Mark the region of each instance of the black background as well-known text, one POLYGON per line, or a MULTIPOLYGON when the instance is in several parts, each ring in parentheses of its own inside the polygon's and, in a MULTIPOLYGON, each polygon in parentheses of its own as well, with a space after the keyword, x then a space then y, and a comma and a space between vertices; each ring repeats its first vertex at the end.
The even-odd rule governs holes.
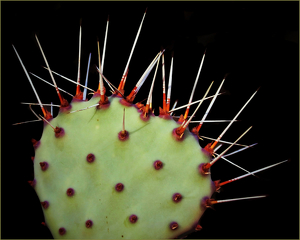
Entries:
MULTIPOLYGON (((41 224, 43 216, 39 201, 34 191, 26 182, 34 178, 31 157, 35 154, 31 144, 31 138, 39 139, 42 132, 42 123, 29 123, 15 126, 11 124, 36 119, 27 106, 19 102, 36 102, 35 96, 11 45, 15 46, 27 70, 51 82, 48 72, 41 67, 45 65, 33 34, 37 34, 52 70, 75 80, 77 75, 79 22, 82 17, 82 49, 81 80, 85 79, 88 54, 92 52, 92 65, 97 64, 97 35, 102 49, 107 16, 110 16, 104 71, 104 75, 117 86, 122 76, 135 36, 144 12, 148 8, 141 33, 129 67, 129 73, 125 89, 128 94, 163 45, 165 49, 166 78, 168 78, 172 51, 174 54, 174 66, 171 105, 178 98, 178 105, 187 104, 205 47, 207 53, 194 98, 196 100, 201 98, 212 80, 216 81, 211 91, 215 92, 225 74, 229 73, 222 90, 225 94, 217 99, 207 119, 232 119, 259 86, 259 91, 238 118, 240 122, 235 123, 222 139, 233 142, 250 126, 254 127, 239 142, 245 144, 260 143, 254 148, 228 158, 232 161, 251 171, 290 158, 290 162, 258 174, 259 178, 249 177, 222 187, 223 191, 216 195, 216 199, 222 199, 269 194, 269 198, 218 204, 214 206, 215 210, 208 209, 201 220, 202 231, 192 234, 188 238, 299 238, 299 203, 298 130, 299 50, 298 46, 299 2, 1 2, 1 77, 2 117, 1 228, 1 238, 49 238, 52 234, 41 224)), ((245 173, 221 160, 212 167, 212 180, 227 180, 245 173)), ((60 103, 53 87, 31 77, 43 103, 60 103)), ((216 138, 228 124, 203 124, 200 134, 216 138)), ((153 102, 156 114, 161 102, 161 70, 159 70, 155 86, 153 102)), ((136 97, 136 102, 147 98, 153 72, 136 97)), ((74 95, 75 86, 56 76, 57 85, 74 95)), ((97 88, 98 75, 91 66, 88 85, 93 89, 97 88)), ((197 112, 195 119, 201 119, 209 102, 197 112)), ((209 142, 199 142, 203 147, 209 142)), ((42 114, 37 105, 35 111, 42 114)), ((152 231, 151 227, 144 231, 152 231)))

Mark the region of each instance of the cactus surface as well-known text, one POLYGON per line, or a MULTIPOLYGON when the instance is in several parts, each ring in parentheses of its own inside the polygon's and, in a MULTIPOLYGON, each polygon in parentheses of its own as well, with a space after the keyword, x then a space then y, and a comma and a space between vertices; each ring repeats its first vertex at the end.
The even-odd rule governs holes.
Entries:
MULTIPOLYGON (((236 64, 240 60, 232 61, 239 67, 233 67, 232 63, 226 63, 226 58, 233 55, 238 59, 239 46, 248 45, 249 47, 250 40, 242 43, 236 42, 229 44, 230 41, 223 38, 226 42, 226 44, 215 43, 208 46, 211 55, 207 55, 206 68, 200 78, 199 84, 206 86, 212 80, 219 81, 228 70, 234 74, 228 77, 228 81, 224 86, 227 91, 231 93, 229 98, 233 98, 234 103, 227 100, 228 96, 223 96, 221 101, 217 99, 216 104, 213 108, 210 119, 225 119, 228 115, 228 119, 232 118, 241 105, 239 102, 243 102, 247 100, 248 95, 252 93, 258 86, 262 86, 260 95, 257 95, 251 104, 243 113, 239 119, 244 120, 239 123, 237 123, 238 127, 232 129, 232 137, 231 141, 240 134, 240 129, 244 129, 243 126, 248 126, 254 122, 254 126, 253 131, 250 135, 254 136, 254 139, 245 138, 245 142, 250 144, 258 140, 260 147, 240 154, 236 159, 238 161, 243 161, 245 169, 256 169, 283 159, 287 156, 297 159, 297 154, 294 149, 297 149, 292 140, 294 135, 292 127, 296 125, 294 119, 298 118, 291 111, 284 116, 276 114, 277 109, 274 109, 274 105, 279 106, 282 104, 287 105, 298 100, 294 98, 297 94, 294 93, 295 88, 292 89, 291 85, 277 86, 274 82, 266 79, 286 78, 284 79, 295 79, 293 74, 294 68, 293 61, 294 55, 290 58, 285 58, 286 62, 284 66, 275 64, 277 58, 267 57, 272 59, 266 69, 272 69, 271 76, 264 78, 261 76, 259 70, 255 70, 255 65, 257 64, 258 69, 262 69, 262 66, 266 67, 265 64, 255 58, 261 53, 265 56, 263 52, 257 50, 257 55, 249 60, 243 59, 242 64, 236 64), (281 123, 287 131, 281 131, 274 133, 275 127, 272 122, 277 119, 281 119, 281 123), (270 139, 282 139, 280 143, 281 147, 274 153, 273 141, 271 145, 270 139), (240 80, 247 81, 248 85, 241 83, 240 80), (245 76, 239 73, 245 71, 245 76), (230 48, 235 45, 239 45, 235 48, 230 48), (273 87, 269 90, 265 90, 271 86, 273 87), (204 80, 210 76, 207 82, 204 80), (280 92, 284 93, 281 98, 280 92), (220 59, 225 59, 222 63, 220 59), (217 68, 219 72, 214 72, 217 68), (271 121, 267 125, 266 121, 271 121), (239 74, 234 75, 235 71, 239 74), (277 70, 282 68, 285 70, 277 70), (211 61, 208 57, 211 56, 211 61), (255 64, 256 59, 258 63, 255 64), (217 55, 217 51, 220 51, 217 55), (286 141, 283 139, 289 139, 286 141)), ((268 199, 229 203, 220 204, 215 206, 218 211, 208 210, 201 220, 201 224, 204 228, 199 233, 195 233, 190 237, 217 238, 257 238, 272 238, 280 236, 281 238, 297 237, 297 221, 294 221, 295 218, 290 216, 291 212, 282 210, 273 212, 286 201, 286 195, 277 189, 285 189, 290 195, 289 201, 291 205, 297 209, 297 193, 298 189, 297 178, 297 163, 292 167, 282 166, 277 169, 271 170, 266 173, 261 173, 259 176, 263 179, 269 175, 272 180, 269 182, 253 178, 244 180, 240 183, 236 183, 224 188, 224 192, 221 192, 218 198, 223 199, 244 196, 271 193, 268 199), (247 217, 252 214, 258 217, 255 219, 247 217), (278 228, 278 220, 282 227, 278 228), (253 227, 253 220, 256 223, 253 227)), ((31 167, 32 165, 30 157, 33 156, 33 152, 30 140, 31 138, 40 139, 42 127, 41 124, 30 123, 30 125, 26 124, 18 126, 13 126, 10 131, 8 141, 4 143, 8 146, 14 143, 23 151, 16 151, 13 156, 14 164, 10 163, 9 168, 4 169, 14 169, 15 172, 11 174, 3 172, 3 176, 7 176, 6 181, 2 181, 3 191, 6 190, 11 193, 3 198, 3 206, 11 206, 10 208, 15 214, 5 214, 7 221, 1 221, 6 223, 8 227, 2 229, 6 232, 6 238, 12 237, 15 238, 23 238, 20 232, 34 234, 39 231, 44 232, 48 229, 39 223, 44 220, 41 211, 41 207, 40 200, 34 194, 34 190, 25 185, 27 181, 33 179, 31 167), (23 231, 18 232, 14 231, 17 221, 23 231), (14 184, 7 182, 8 178, 14 184), (29 198, 28 193, 34 197, 29 198), (32 209, 37 209, 38 214, 32 209), (35 131, 36 127, 38 130, 37 134, 35 131)), ((38 32, 42 44, 48 58, 52 55, 51 51, 61 44, 58 44, 63 41, 62 45, 63 49, 67 51, 71 51, 70 54, 58 55, 63 52, 58 50, 54 55, 54 61, 48 60, 54 71, 59 68, 56 67, 61 65, 64 70, 56 71, 68 76, 71 71, 76 79, 76 60, 78 57, 78 41, 71 50, 69 49, 69 42, 74 39, 78 40, 78 18, 72 18, 65 24, 71 26, 70 24, 72 21, 72 34, 66 38, 60 33, 58 38, 53 31, 59 28, 55 25, 54 29, 43 32, 38 32), (69 56, 73 59, 74 65, 72 65, 72 70, 67 70, 68 61, 67 59, 69 56), (49 46, 50 51, 46 49, 48 44, 47 41, 54 43, 49 46), (58 64, 53 66, 53 61, 58 64), (66 59, 61 61, 58 59, 66 59)), ((175 64, 181 64, 178 62, 188 62, 189 58, 192 63, 187 64, 193 66, 177 66, 174 69, 174 86, 172 93, 173 102, 179 95, 181 104, 187 102, 189 96, 204 47, 199 47, 199 43, 193 45, 183 44, 186 48, 181 52, 175 48, 175 64), (190 79, 184 86, 185 93, 182 93, 183 88, 178 86, 179 79, 190 79), (192 50, 197 50, 197 57, 193 56, 192 50), (182 52, 189 52, 187 56, 181 57, 182 52), (193 72, 191 77, 186 76, 189 72, 193 72), (179 69, 182 69, 183 74, 179 73, 179 69), (177 73, 177 81, 175 79, 177 73)), ((18 102, 23 101, 34 102, 35 100, 30 87, 24 76, 24 72, 15 70, 20 68, 11 48, 8 55, 4 54, 11 59, 9 67, 3 68, 3 76, 10 76, 5 79, 18 79, 16 80, 7 82, 14 87, 10 87, 10 94, 14 89, 16 97, 13 100, 14 111, 7 109, 7 113, 12 114, 12 119, 10 123, 14 123, 33 119, 32 113, 28 114, 28 107, 20 106, 18 102), (20 77, 12 77, 18 72, 20 73, 20 77), (10 69, 14 70, 5 75, 4 74, 10 69), (20 84, 16 90, 13 85, 20 84)), ((105 66, 114 65, 111 70, 104 70, 107 74, 114 84, 118 84, 130 49, 132 45, 133 39, 140 20, 140 14, 135 10, 125 13, 119 18, 124 20, 124 24, 126 23, 126 31, 121 32, 122 26, 120 28, 116 27, 121 21, 115 22, 114 28, 118 28, 119 32, 116 36, 119 36, 119 41, 115 42, 112 46, 120 45, 119 50, 116 50, 117 54, 113 56, 113 60, 110 65, 108 58, 105 66), (125 36, 127 38, 131 37, 127 45, 120 36, 125 36), (130 22, 130 18, 125 21, 125 15, 135 16, 130 22), (116 76, 110 76, 109 72, 113 72, 120 71, 115 73, 116 76), (136 25, 131 27, 134 21, 136 25), (132 30, 132 33, 125 32, 132 30), (122 48, 125 52, 121 52, 122 48)), ((129 89, 134 86, 135 80, 139 78, 145 68, 147 63, 152 60, 153 53, 156 53, 160 46, 161 42, 156 46, 152 45, 153 36, 156 29, 160 25, 154 23, 149 19, 151 15, 150 12, 151 7, 148 8, 149 13, 145 20, 141 36, 138 41, 138 46, 143 46, 142 39, 146 39, 150 42, 144 45, 150 48, 148 56, 144 50, 136 51, 133 60, 137 61, 140 66, 131 64, 127 88, 129 89), (147 24, 153 28, 147 29, 147 24), (144 58, 145 64, 140 63, 144 58), (144 52, 139 56, 139 52, 144 52), (129 83, 131 78, 133 83, 129 83)), ((35 60, 42 65, 44 64, 37 46, 35 45, 32 33, 36 31, 33 26, 30 37, 22 37, 19 42, 13 41, 19 52, 29 71, 34 68, 30 67, 38 65, 35 60), (22 46, 28 46, 22 42, 28 40, 32 41, 28 47, 29 52, 22 53, 22 46), (33 56, 26 60, 26 56, 32 53, 33 56)), ((242 173, 226 163, 219 162, 212 170, 212 179, 215 180, 221 179, 226 180, 241 174, 242 173)), ((34 84, 38 86, 37 87, 43 102, 49 102, 55 98, 55 90, 50 88, 48 90, 43 83, 38 84, 35 80, 34 84)), ((217 137, 219 133, 223 130, 224 125, 220 124, 211 125, 207 124, 206 129, 203 127, 203 135, 205 135, 217 137)), ((151 82, 149 78, 138 95, 137 101, 140 101, 147 97, 151 82)), ((51 169, 53 165, 49 163, 47 170, 42 172, 40 162, 34 161, 35 174, 47 174, 51 169)), ((95 45, 95 38, 88 36, 90 31, 86 27, 86 18, 83 16, 83 35, 86 39, 91 38, 91 45, 95 45)), ((119 110, 117 122, 120 129, 113 129, 113 131, 118 132, 121 130, 123 105, 119 110)), ((153 99, 156 108, 161 105, 161 101, 155 99, 160 99, 161 91, 158 86, 159 90, 155 93, 157 97, 153 99)), ((130 109, 137 111, 134 107, 126 107, 126 120, 126 126, 130 124, 131 119, 130 114, 127 110, 130 109)), ((59 86, 71 92, 74 91, 72 85, 58 82, 59 86)), ((289 54, 294 48, 292 44, 288 45, 290 50, 285 50, 283 57, 289 54)), ((196 93, 197 99, 201 97, 205 90, 199 87, 200 92, 196 93)), ((148 226, 143 236, 148 236, 153 230, 148 226)), ((91 166, 97 162, 97 157, 93 163, 88 163, 85 156, 84 162, 86 166, 91 166)), ((86 49, 82 57, 86 59, 90 50, 86 49)), ((103 36, 104 27, 96 34, 100 37, 103 36)), ((16 27, 20 22, 25 30, 25 27, 18 16, 18 24, 12 24, 16 27)), ((105 22, 107 16, 107 12, 103 12, 103 21, 105 22)), ((94 220, 92 227, 86 230, 94 229, 97 226, 94 220)), ((73 197, 74 200, 78 192, 74 186, 75 193, 73 197)), ((278 42, 274 41, 271 46, 278 46, 278 42)), ((42 137, 41 141, 40 150, 44 146, 42 137)), ((73 113, 74 117, 78 115, 85 115, 80 113, 73 113)), ((58 121, 60 115, 50 122, 58 121)), ((90 44, 85 44, 83 39, 83 49, 90 44)), ((250 54, 252 50, 247 50, 245 55, 250 54)), ((271 47, 266 49, 268 53, 271 53, 271 47)), ((124 193, 127 189, 127 184, 125 184, 124 192, 117 193, 124 193)), ((163 121, 173 124, 173 120, 163 121)), ((49 133, 51 128, 47 125, 44 130, 49 129, 49 133)), ((257 46, 255 43, 251 49, 254 50, 257 46)), ((22 15, 17 7, 15 11, 22 15)), ((154 85, 160 85, 159 79, 154 85)), ((107 50, 107 57, 109 57, 109 47, 107 50)), ((190 187, 198 190, 195 185, 190 187)), ((36 237, 41 238, 41 235, 33 235, 36 237)), ((143 12, 144 8, 143 6, 139 12, 143 12)), ((200 113, 198 118, 202 118, 202 113, 200 113)), ((70 200, 66 193, 64 197, 70 200)), ((162 40, 163 44, 169 40, 162 40)), ((152 119, 164 120, 156 117, 152 119)), ((150 152, 151 146, 147 144, 150 152)), ((176 42, 176 47, 181 43, 176 42)), ((201 141, 201 146, 206 146, 201 141)), ((23 9, 29 9, 30 5, 23 9)), ((172 30, 166 30, 169 34, 172 30)), ((262 46, 259 50, 265 50, 262 46)), ((51 205, 49 203, 49 208, 44 211, 49 210, 51 205)), ((186 14, 188 15, 189 10, 186 10, 186 14)), ((109 31, 113 29, 112 24, 109 31)), ((54 24, 47 24, 48 27, 54 24)), ((136 238, 143 238, 135 235, 136 238)), ((62 20, 59 24, 64 24, 62 20)), ((92 88, 96 89, 96 84, 92 88)), ((40 161, 50 161, 45 159, 40 161)), ((139 223, 142 218, 138 218, 139 223)), ((48 73, 43 72, 44 76, 48 73)), ((162 13, 158 11, 157 15, 162 13)), ((8 50, 11 45, 8 44, 8 50)), ((280 58, 280 64, 283 58, 280 58)), ((63 190, 65 194, 67 189, 63 190)), ((168 50, 172 49, 171 45, 168 50)), ((90 225, 91 221, 86 224, 90 225)), ((40 15, 44 11, 40 11, 40 15)), ((298 109, 296 105, 294 109, 298 109)), ((294 215, 296 211, 292 211, 294 215)), ((113 20, 113 15, 110 16, 113 20)), ((166 21, 169 21, 166 16, 166 21)), ((36 106, 35 110, 39 109, 36 106)), ((276 54, 269 54, 273 56, 276 54)), ((64 26, 62 29, 66 29, 64 26)), ((2 75, 2 81, 4 80, 2 75)), ((65 137, 67 136, 67 130, 65 137)), ((6 32, 11 33, 11 31, 6 32)))
MULTIPOLYGON (((209 158, 201 149, 196 138, 186 131, 184 141, 177 141, 172 134, 173 129, 179 127, 175 121, 152 116, 146 122, 140 118, 141 112, 134 106, 125 106, 120 103, 121 98, 115 96, 109 98, 109 107, 105 109, 99 109, 91 108, 87 110, 71 114, 61 112, 55 119, 51 120, 51 124, 63 128, 64 132, 63 136, 57 137, 50 126, 46 125, 41 139, 35 151, 34 168, 36 184, 34 186, 41 202, 45 204, 44 209, 45 221, 55 238, 114 238, 173 238, 196 227, 199 219, 206 208, 200 204, 204 198, 209 198, 215 190, 209 176, 200 174, 198 168, 200 164, 209 162, 209 158), (126 110, 125 124, 128 138, 124 140, 118 136, 122 129, 123 108, 126 110), (143 231, 151 225, 156 231, 143 231), (131 220, 133 214, 137 217, 136 221, 131 220), (92 226, 86 224, 90 219, 92 226)), ((71 110, 81 109, 99 102, 99 95, 86 102, 80 102, 76 101, 71 103, 71 110)))

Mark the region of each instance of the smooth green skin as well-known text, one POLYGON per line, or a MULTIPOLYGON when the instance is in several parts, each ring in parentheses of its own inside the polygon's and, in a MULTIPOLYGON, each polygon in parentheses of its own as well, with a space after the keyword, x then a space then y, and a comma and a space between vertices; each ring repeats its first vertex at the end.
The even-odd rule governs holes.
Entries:
MULTIPOLYGON (((198 170, 199 164, 209 162, 209 158, 203 153, 195 137, 186 129, 183 142, 176 141, 172 135, 172 130, 179 125, 174 121, 151 116, 148 122, 140 120, 140 114, 134 106, 128 107, 121 105, 117 97, 110 97, 110 108, 97 110, 94 108, 70 114, 61 113, 51 121, 52 126, 64 127, 65 135, 60 138, 56 138, 52 129, 49 125, 45 126, 40 146, 36 150, 34 165, 36 184, 35 188, 41 202, 48 201, 50 205, 48 209, 43 209, 46 223, 55 238, 102 238, 106 239, 131 238, 173 238, 193 228, 205 210, 201 205, 201 200, 205 197, 210 197, 214 191, 210 176, 202 176, 198 170), (129 133, 129 139, 123 142, 118 139, 118 134, 122 129, 123 113, 125 107, 125 128, 129 133), (160 159, 164 165, 161 170, 154 170, 153 162, 160 159), (182 194, 183 198, 179 203, 173 202, 172 195, 178 192, 182 194), (92 152, 96 157, 94 163, 87 163, 86 156, 92 152), (39 162, 48 161, 49 167, 46 171, 42 171, 39 162), (125 186, 123 192, 116 192, 115 185, 120 182, 125 186), (133 214, 138 215, 138 221, 134 224, 129 221, 129 216, 133 214), (179 224, 179 229, 171 230, 168 225, 174 221, 179 224), (67 196, 66 192, 68 188, 73 188, 76 193, 71 197, 67 196), (66 228, 66 234, 62 236, 57 232, 60 227, 66 228), (85 223, 89 219, 93 221, 92 228, 86 228, 85 223)), ((94 97, 88 102, 73 102, 71 111, 91 106, 99 101, 99 97, 94 97)))

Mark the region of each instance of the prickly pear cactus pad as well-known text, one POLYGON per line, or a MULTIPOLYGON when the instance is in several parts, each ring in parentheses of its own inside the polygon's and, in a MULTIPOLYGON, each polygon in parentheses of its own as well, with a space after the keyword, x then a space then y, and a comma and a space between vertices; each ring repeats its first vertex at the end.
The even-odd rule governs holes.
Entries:
POLYGON ((163 238, 222 239, 299 239, 299 218, 298 213, 299 197, 298 108, 299 58, 298 53, 299 3, 286 1, 263 4, 256 2, 162 2, 34 1, 1 2, 1 119, 2 123, 1 196, 1 239, 90 238, 94 239, 163 238))
MULTIPOLYGON (((113 238, 173 238, 196 227, 199 219, 205 210, 205 206, 200 205, 203 199, 211 196, 214 191, 213 185, 209 175, 202 175, 199 171, 199 164, 209 162, 209 157, 204 153, 194 135, 186 131, 184 141, 178 141, 172 134, 173 129, 179 127, 175 121, 152 116, 146 122, 140 118, 140 113, 135 106, 124 106, 119 102, 121 98, 117 97, 109 97, 110 105, 107 109, 91 109, 71 114, 61 113, 54 119, 49 122, 64 129, 63 136, 56 137, 51 126, 46 125, 34 158, 35 184, 35 189, 44 207, 45 221, 55 238, 113 238), (121 138, 123 109, 125 109, 125 126, 128 136, 125 140, 121 138), (145 231, 150 226, 156 231, 145 231)), ((95 97, 88 102, 75 102, 71 103, 73 111, 87 107, 99 102, 99 97, 95 97)))

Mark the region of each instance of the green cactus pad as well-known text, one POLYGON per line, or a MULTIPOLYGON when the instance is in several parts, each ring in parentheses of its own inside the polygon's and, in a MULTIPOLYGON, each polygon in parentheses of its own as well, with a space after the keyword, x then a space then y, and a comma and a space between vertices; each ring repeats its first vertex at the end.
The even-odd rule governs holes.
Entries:
POLYGON ((165 238, 173 238, 195 228, 205 209, 201 204, 203 198, 212 196, 214 189, 210 176, 200 174, 198 168, 201 163, 206 163, 210 161, 209 157, 202 151, 195 136, 186 129, 183 141, 176 140, 172 134, 173 129, 179 126, 176 122, 151 115, 148 121, 143 121, 140 117, 140 113, 135 106, 125 106, 120 103, 120 98, 113 96, 109 98, 110 104, 108 108, 104 109, 94 107, 73 113, 68 112, 86 108, 99 102, 99 97, 94 97, 88 102, 79 101, 71 103, 72 107, 69 111, 60 112, 57 117, 50 121, 52 126, 62 128, 65 133, 57 138, 51 125, 45 125, 43 134, 35 153, 34 167, 36 184, 35 188, 43 207, 46 224, 55 238, 165 238), (125 108, 125 129, 128 133, 128 138, 122 142, 117 135, 122 131, 123 114, 125 108))

